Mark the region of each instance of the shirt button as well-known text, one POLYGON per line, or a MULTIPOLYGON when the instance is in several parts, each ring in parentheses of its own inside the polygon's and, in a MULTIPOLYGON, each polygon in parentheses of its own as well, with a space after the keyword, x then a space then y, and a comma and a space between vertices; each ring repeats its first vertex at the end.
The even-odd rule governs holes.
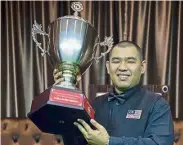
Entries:
POLYGON ((117 105, 119 105, 118 101, 116 104, 117 105))

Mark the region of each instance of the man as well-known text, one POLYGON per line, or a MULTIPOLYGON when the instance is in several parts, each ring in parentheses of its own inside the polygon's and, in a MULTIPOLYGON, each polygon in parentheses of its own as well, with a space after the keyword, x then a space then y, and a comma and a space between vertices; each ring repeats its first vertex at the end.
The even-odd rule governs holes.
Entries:
MULTIPOLYGON (((90 145, 173 145, 173 124, 169 105, 166 102, 160 95, 151 92, 145 89, 140 86, 141 75, 144 74, 146 67, 146 61, 142 59, 141 51, 139 46, 132 42, 128 41, 122 41, 115 45, 110 53, 109 59, 106 63, 107 71, 113 83, 114 88, 113 91, 106 94, 95 99, 93 106, 95 110, 95 120, 91 120, 91 124, 97 129, 93 130, 84 120, 80 119, 74 123, 82 133, 85 138, 90 145)), ((55 79, 57 79, 58 75, 55 75, 55 79)))

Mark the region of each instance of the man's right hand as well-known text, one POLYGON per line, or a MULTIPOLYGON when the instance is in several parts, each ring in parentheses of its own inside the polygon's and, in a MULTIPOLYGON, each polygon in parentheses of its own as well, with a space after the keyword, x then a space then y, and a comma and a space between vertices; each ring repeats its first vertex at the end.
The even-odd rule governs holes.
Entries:
POLYGON ((60 70, 60 73, 58 69, 54 69, 53 73, 54 81, 55 81, 54 85, 58 84, 60 82, 64 81, 63 77, 62 76, 62 72, 60 70))
MULTIPOLYGON (((58 84, 60 82, 64 81, 64 78, 62 76, 62 71, 57 70, 59 69, 54 69, 53 73, 54 81, 55 81, 54 85, 58 84)), ((80 81, 81 77, 79 74, 77 77, 76 84, 80 81)))

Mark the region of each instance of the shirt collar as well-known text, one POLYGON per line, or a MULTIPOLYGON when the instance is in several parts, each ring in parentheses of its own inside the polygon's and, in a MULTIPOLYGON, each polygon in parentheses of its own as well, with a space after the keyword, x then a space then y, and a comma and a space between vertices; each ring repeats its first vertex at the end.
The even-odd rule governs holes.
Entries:
POLYGON ((124 104, 126 100, 130 98, 133 94, 139 90, 141 86, 139 84, 133 87, 128 89, 122 93, 120 94, 117 93, 113 87, 113 91, 109 92, 108 98, 108 102, 115 100, 117 100, 120 104, 124 104))

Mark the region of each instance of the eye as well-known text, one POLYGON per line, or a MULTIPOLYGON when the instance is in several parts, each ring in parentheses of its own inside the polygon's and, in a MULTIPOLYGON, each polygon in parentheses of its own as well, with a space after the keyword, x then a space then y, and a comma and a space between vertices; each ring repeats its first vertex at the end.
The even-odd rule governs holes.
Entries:
POLYGON ((112 60, 112 63, 120 63, 120 60, 116 59, 112 60))
POLYGON ((131 63, 135 63, 135 60, 129 60, 126 62, 131 63))

